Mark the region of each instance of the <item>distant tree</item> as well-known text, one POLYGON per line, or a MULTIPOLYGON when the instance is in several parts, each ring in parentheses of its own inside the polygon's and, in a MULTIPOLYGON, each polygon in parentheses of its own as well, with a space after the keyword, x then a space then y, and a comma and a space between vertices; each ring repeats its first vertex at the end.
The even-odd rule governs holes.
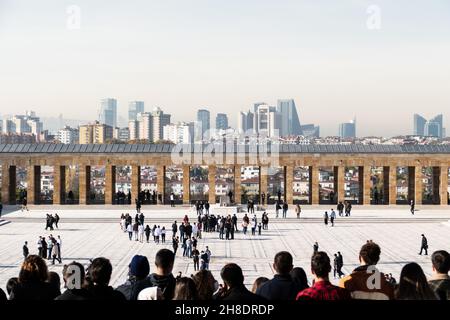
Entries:
POLYGON ((168 140, 159 140, 154 143, 156 144, 169 144, 173 145, 174 143, 172 141, 168 140))
POLYGON ((123 141, 115 138, 111 138, 113 139, 109 139, 105 140, 105 144, 125 144, 127 143, 123 141))

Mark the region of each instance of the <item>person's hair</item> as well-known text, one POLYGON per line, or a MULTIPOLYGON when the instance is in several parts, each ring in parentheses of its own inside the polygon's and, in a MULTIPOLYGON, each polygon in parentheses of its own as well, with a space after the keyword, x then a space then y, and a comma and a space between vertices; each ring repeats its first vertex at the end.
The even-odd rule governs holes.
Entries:
POLYGON ((399 284, 395 293, 396 299, 401 300, 436 300, 437 298, 431 288, 430 288, 425 275, 422 269, 418 264, 413 262, 405 265, 402 270, 400 276, 399 284))
POLYGON ((361 259, 368 265, 376 265, 378 262, 380 258, 381 250, 378 244, 377 244, 372 241, 368 241, 367 243, 363 245, 361 249, 359 254, 360 258, 361 259))
POLYGON ((293 266, 293 258, 291 254, 289 252, 285 251, 281 251, 276 254, 274 258, 274 266, 277 273, 282 274, 287 274, 292 270, 293 266))
POLYGON ((192 278, 196 286, 197 291, 199 300, 211 300, 215 290, 215 284, 216 280, 212 274, 209 270, 201 270, 196 273, 196 274, 192 276, 192 278))
POLYGON ((17 285, 19 283, 19 279, 16 277, 12 277, 7 281, 6 288, 8 295, 11 295, 11 293, 17 285))
POLYGON ((155 263, 156 267, 161 268, 165 273, 169 273, 173 271, 172 270, 174 262, 174 258, 175 258, 174 254, 171 250, 167 249, 162 249, 157 252, 157 253, 155 257, 155 263))
POLYGON ((307 277, 306 273, 303 268, 300 267, 296 267, 292 269, 290 273, 292 280, 303 289, 308 288, 308 284, 307 277))
POLYGON ((242 270, 239 265, 238 265, 234 263, 227 263, 222 269, 220 274, 223 281, 230 287, 235 287, 243 284, 244 280, 244 278, 242 270))
POLYGON ((450 256, 448 252, 444 250, 440 250, 434 252, 431 257, 433 267, 434 267, 437 272, 442 274, 446 274, 449 272, 450 268, 450 256))
POLYGON ((35 255, 31 255, 26 258, 21 267, 19 274, 19 283, 36 282, 45 282, 48 277, 48 269, 46 263, 40 256, 35 255))
POLYGON ((197 290, 196 286, 194 282, 191 278, 186 277, 182 277, 177 280, 176 284, 175 289, 173 300, 197 300, 197 290))
POLYGON ((82 264, 79 263, 75 261, 72 262, 66 265, 64 265, 62 273, 64 282, 67 283, 68 278, 74 273, 70 272, 69 267, 74 267, 78 269, 79 270, 80 280, 81 285, 83 285, 85 278, 85 270, 82 264))
POLYGON ((61 283, 60 277, 57 272, 51 271, 48 274, 47 282, 51 284, 57 291, 60 291, 61 283))
POLYGON ((256 293, 257 289, 263 284, 268 281, 269 281, 269 279, 265 277, 258 277, 254 282, 252 287, 251 292, 256 293))
POLYGON ((329 257, 328 256, 325 252, 321 251, 319 251, 314 254, 311 259, 311 269, 312 271, 317 277, 322 278, 326 278, 331 270, 331 266, 329 257))
POLYGON ((89 279, 93 284, 104 285, 108 285, 111 277, 112 271, 112 266, 109 260, 105 258, 101 257, 97 258, 95 258, 89 268, 89 279))

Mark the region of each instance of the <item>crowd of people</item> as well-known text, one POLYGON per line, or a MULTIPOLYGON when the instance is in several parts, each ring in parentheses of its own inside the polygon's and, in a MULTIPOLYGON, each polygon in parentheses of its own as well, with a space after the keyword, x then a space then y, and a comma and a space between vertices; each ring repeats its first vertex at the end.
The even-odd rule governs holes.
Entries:
POLYGON ((60 293, 60 276, 54 272, 49 272, 44 258, 38 255, 30 255, 25 258, 18 276, 9 280, 6 285, 7 295, 0 289, 0 300, 107 300, 120 301, 133 300, 230 300, 251 303, 288 300, 348 300, 352 299, 375 300, 450 300, 450 254, 443 250, 435 251, 431 257, 433 277, 427 279, 422 268, 415 262, 408 263, 403 266, 398 283, 390 280, 390 276, 382 273, 376 268, 381 252, 380 246, 369 239, 360 249, 359 256, 360 265, 349 274, 341 278, 337 286, 332 284, 329 279, 332 268, 330 259, 327 253, 322 251, 314 251, 309 264, 310 280, 302 267, 294 267, 292 254, 285 251, 278 252, 274 257, 273 266, 275 273, 272 279, 260 277, 255 280, 250 291, 245 285, 242 268, 237 263, 228 263, 221 268, 219 282, 207 268, 202 268, 189 276, 183 276, 180 272, 176 278, 173 274, 175 256, 174 252, 165 248, 156 253, 153 273, 146 256, 135 255, 130 262, 128 279, 116 288, 109 286, 113 269, 109 260, 103 257, 96 258, 86 268, 78 262, 74 261, 64 266, 62 273, 65 291, 60 293))

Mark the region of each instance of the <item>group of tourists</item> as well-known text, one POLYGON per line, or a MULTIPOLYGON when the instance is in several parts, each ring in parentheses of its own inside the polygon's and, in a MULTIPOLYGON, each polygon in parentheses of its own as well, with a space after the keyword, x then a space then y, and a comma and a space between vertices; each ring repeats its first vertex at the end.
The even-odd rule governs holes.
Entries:
POLYGON ((146 189, 139 192, 138 199, 141 203, 146 204, 157 204, 157 193, 155 190, 151 191, 147 189, 146 189))
MULTIPOLYGON (((55 239, 51 233, 46 240, 46 236, 40 236, 37 242, 38 254, 41 258, 46 259, 50 261, 51 260, 54 266, 56 259, 61 265, 62 261, 61 254, 62 241, 59 235, 55 239)), ((27 258, 29 254, 28 242, 25 242, 23 249, 23 253, 24 259, 28 259, 27 258)))
POLYGON ((343 216, 347 217, 351 215, 352 205, 349 201, 344 201, 344 204, 341 200, 337 205, 337 209, 339 216, 343 217, 343 216))
POLYGON ((129 240, 144 242, 144 236, 146 242, 149 243, 151 235, 153 238, 153 242, 157 244, 164 244, 166 239, 166 231, 165 226, 155 225, 151 228, 148 224, 144 227, 145 217, 142 212, 134 216, 134 222, 130 214, 126 213, 121 215, 120 222, 121 229, 124 233, 128 233, 129 240))
POLYGON ((118 204, 123 204, 121 205, 127 204, 131 204, 131 199, 132 199, 130 190, 126 195, 126 193, 122 191, 117 191, 115 195, 115 203, 118 204))
MULTIPOLYGON (((175 256, 174 252, 168 249, 161 249, 156 253, 153 273, 146 256, 136 255, 130 260, 128 278, 123 284, 115 288, 109 284, 113 268, 110 261, 103 257, 95 258, 86 270, 82 264, 74 261, 64 266, 62 273, 65 290, 61 295, 60 288, 60 276, 54 272, 49 272, 45 260, 39 255, 30 255, 25 258, 18 276, 9 280, 6 285, 8 297, 0 288, 0 300, 48 300, 108 300, 115 301, 138 300, 192 300, 196 301, 219 300, 228 300, 252 303, 261 303, 273 301, 316 300, 348 300, 353 299, 378 300, 450 300, 450 254, 443 250, 436 251, 431 255, 432 277, 428 280, 422 268, 415 262, 405 264, 401 271, 398 283, 378 270, 376 266, 380 260, 381 248, 375 243, 369 240, 360 248, 359 255, 360 265, 348 275, 340 279, 338 285, 333 285, 329 279, 332 268, 328 254, 323 251, 314 251, 308 268, 311 272, 309 282, 307 274, 303 268, 294 266, 293 257, 289 252, 283 251, 276 253, 273 262, 275 274, 272 279, 260 277, 255 280, 250 291, 244 284, 244 275, 241 267, 235 263, 227 263, 220 271, 220 281, 213 276, 206 266, 190 276, 183 276, 180 272, 176 278, 173 275, 175 256), (73 281, 76 275, 78 281, 73 281)), ((208 254, 203 251, 202 255, 207 258, 208 254)))

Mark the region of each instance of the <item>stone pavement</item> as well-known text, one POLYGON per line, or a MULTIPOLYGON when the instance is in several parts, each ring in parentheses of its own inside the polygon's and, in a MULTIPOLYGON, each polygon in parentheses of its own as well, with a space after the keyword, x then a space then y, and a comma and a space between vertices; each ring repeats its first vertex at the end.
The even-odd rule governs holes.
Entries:
MULTIPOLYGON (((325 251, 331 256, 339 250, 344 256, 344 273, 348 273, 358 265, 358 253, 361 245, 370 239, 381 245, 382 253, 379 269, 383 272, 391 273, 398 279, 402 266, 411 261, 416 261, 422 266, 427 276, 431 276, 431 267, 430 256, 418 256, 422 232, 427 236, 429 243, 429 253, 439 249, 450 250, 450 210, 440 207, 419 207, 414 217, 410 214, 407 207, 359 207, 352 211, 352 217, 337 217, 335 227, 323 226, 322 215, 324 210, 329 210, 331 206, 313 207, 304 206, 301 219, 296 219, 291 209, 287 219, 276 219, 274 211, 269 209, 269 229, 260 236, 243 235, 241 231, 235 234, 235 241, 218 240, 218 233, 206 233, 198 243, 201 251, 207 244, 212 252, 210 268, 216 278, 220 280, 219 271, 226 262, 237 262, 244 271, 246 285, 250 286, 258 276, 272 277, 273 273, 272 265, 273 257, 278 251, 287 250, 294 256, 294 265, 304 267, 310 280, 309 262, 314 241, 318 242, 321 250, 325 251)), ((8 278, 18 275, 22 259, 22 246, 24 241, 29 241, 30 253, 37 253, 37 236, 60 235, 63 241, 62 250, 63 264, 75 260, 88 264, 90 259, 101 256, 109 258, 114 268, 111 284, 117 286, 126 280, 130 260, 134 254, 144 254, 149 258, 152 270, 154 256, 160 248, 171 248, 171 225, 174 220, 180 221, 186 213, 194 222, 197 214, 189 207, 172 208, 159 206, 148 206, 143 208, 147 224, 151 225, 155 224, 164 225, 168 231, 166 244, 142 243, 128 240, 128 236, 120 230, 119 217, 122 212, 134 213, 133 208, 128 206, 122 207, 112 206, 102 207, 78 206, 52 207, 34 206, 27 212, 16 211, 12 208, 6 208, 6 214, 2 214, 3 226, 0 221, 0 286, 4 289, 8 278), (45 231, 45 214, 56 212, 61 216, 60 230, 45 231)), ((181 247, 178 251, 174 269, 174 275, 179 271, 188 275, 194 273, 192 260, 182 257, 181 247)), ((234 208, 212 208, 210 213, 221 214, 234 213, 234 208)), ((61 274, 62 266, 57 264, 49 268, 61 274)), ((243 213, 239 213, 237 217, 242 218, 243 213)), ((258 220, 262 212, 257 212, 258 220)))

